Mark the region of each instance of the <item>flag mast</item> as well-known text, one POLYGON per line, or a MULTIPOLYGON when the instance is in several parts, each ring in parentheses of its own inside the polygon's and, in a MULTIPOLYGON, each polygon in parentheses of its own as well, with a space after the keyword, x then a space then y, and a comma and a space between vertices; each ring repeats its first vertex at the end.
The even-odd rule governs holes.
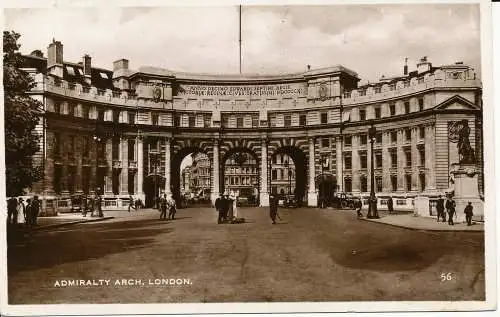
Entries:
POLYGON ((242 10, 242 6, 240 3, 239 8, 239 71, 240 75, 242 73, 241 69, 242 65, 242 60, 241 43, 241 18, 242 10))

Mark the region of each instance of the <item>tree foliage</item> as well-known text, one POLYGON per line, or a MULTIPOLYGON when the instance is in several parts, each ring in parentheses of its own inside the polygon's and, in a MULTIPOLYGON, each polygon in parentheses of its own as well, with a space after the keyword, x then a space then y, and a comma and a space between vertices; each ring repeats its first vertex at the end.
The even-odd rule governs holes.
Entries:
POLYGON ((23 195, 25 189, 30 187, 35 182, 41 179, 42 175, 41 167, 33 167, 33 156, 39 149, 40 136, 35 133, 35 127, 39 122, 42 114, 43 104, 29 96, 27 92, 31 90, 35 85, 33 78, 26 72, 21 69, 23 65, 23 59, 19 51, 20 45, 18 41, 21 35, 13 31, 4 31, 3 38, 4 57, 3 62, 4 108, 5 153, 6 175, 6 184, 7 196, 23 195))

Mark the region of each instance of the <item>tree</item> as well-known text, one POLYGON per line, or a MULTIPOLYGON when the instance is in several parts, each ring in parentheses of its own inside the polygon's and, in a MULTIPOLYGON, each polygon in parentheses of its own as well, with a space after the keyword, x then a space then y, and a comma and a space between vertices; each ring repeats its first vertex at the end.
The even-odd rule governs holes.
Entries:
POLYGON ((42 114, 43 104, 32 98, 27 94, 35 85, 33 78, 26 72, 22 70, 23 58, 19 52, 20 45, 18 41, 21 35, 13 31, 4 31, 3 38, 4 57, 3 62, 4 106, 5 152, 6 176, 6 186, 7 196, 13 196, 22 195, 27 188, 31 187, 33 183, 41 179, 42 175, 42 167, 33 167, 33 156, 39 149, 40 136, 34 130, 39 121, 42 114))

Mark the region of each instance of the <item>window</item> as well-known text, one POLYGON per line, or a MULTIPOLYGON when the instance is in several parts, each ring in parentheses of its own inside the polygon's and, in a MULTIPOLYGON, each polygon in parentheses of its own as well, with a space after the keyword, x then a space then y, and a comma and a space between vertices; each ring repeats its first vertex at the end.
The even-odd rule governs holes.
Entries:
POLYGON ((395 83, 391 83, 390 85, 389 83, 389 90, 391 91, 396 89, 396 84, 395 83))
POLYGON ((284 126, 286 127, 290 127, 291 125, 291 115, 285 115, 284 118, 284 126))
POLYGON ((128 123, 131 124, 135 124, 135 112, 128 112, 128 123))
POLYGON ((377 93, 381 93, 381 86, 378 86, 374 88, 376 94, 377 93))
POLYGON ((345 156, 344 159, 344 169, 348 170, 352 169, 352 157, 350 156, 345 156))
POLYGON ((351 192, 352 190, 352 180, 349 178, 345 178, 344 181, 344 191, 347 192, 351 192))
POLYGON ((68 106, 69 110, 68 108, 68 115, 71 116, 75 116, 75 112, 76 106, 74 103, 69 103, 68 106))
POLYGON ((243 126, 243 117, 237 117, 236 120, 236 127, 238 128, 242 128, 243 126))
POLYGON ((360 89, 359 92, 360 97, 361 96, 365 96, 366 94, 366 89, 360 89))
POLYGON ((376 176, 375 179, 375 191, 378 192, 382 192, 382 177, 380 176, 376 176))
POLYGON ((390 152, 392 153, 390 154, 391 158, 391 167, 393 168, 397 168, 397 163, 398 165, 397 158, 397 153, 395 150, 390 152))
POLYGON ((158 125, 159 123, 159 113, 155 112, 152 112, 151 115, 151 121, 152 125, 158 125))
POLYGON ((55 101, 54 104, 54 112, 58 114, 62 113, 61 112, 61 105, 59 101, 55 101))
POLYGON ((407 174, 405 176, 406 185, 406 189, 407 191, 411 191, 412 187, 412 184, 411 175, 407 174))
POLYGON ((397 131, 391 131, 390 133, 391 139, 391 143, 396 143, 397 141, 397 131))
POLYGON ((368 185, 367 178, 366 176, 362 176, 360 179, 361 183, 361 192, 367 192, 368 190, 368 185))
POLYGON ((127 148, 128 160, 130 161, 134 161, 135 159, 135 140, 128 140, 128 150, 127 148))
POLYGON ((419 129, 419 135, 420 139, 424 139, 425 137, 425 128, 424 126, 420 126, 419 129))
POLYGON ((179 127, 181 126, 181 116, 180 114, 176 114, 174 117, 174 126, 179 127))
POLYGON ((360 165, 361 169, 366 169, 367 167, 367 155, 365 151, 364 151, 360 153, 360 165))
POLYGON ((322 113, 321 114, 321 124, 325 124, 328 123, 328 113, 324 112, 322 113))
POLYGON ((100 121, 104 121, 105 111, 102 109, 98 109, 98 120, 100 121))
POLYGON ((419 85, 420 84, 424 83, 424 77, 419 77, 417 81, 419 85))
POLYGON ((258 116, 252 116, 252 127, 258 127, 259 125, 259 120, 258 116))
POLYGON ((344 98, 350 98, 351 96, 351 91, 346 91, 348 92, 344 92, 343 95, 344 98))
POLYGON ((299 125, 301 126, 305 126, 307 123, 307 116, 305 114, 301 114, 299 117, 299 125))
POLYGON ((73 156, 75 152, 75 136, 70 136, 69 140, 69 144, 68 153, 70 156, 73 156))
POLYGON ((203 118, 203 123, 204 127, 210 127, 211 125, 211 119, 210 115, 204 115, 203 118))
POLYGON ((426 186, 426 181, 425 174, 419 174, 419 179, 420 191, 424 191, 426 186))
POLYGON ((60 194, 61 190, 61 180, 62 170, 62 166, 57 164, 58 165, 54 165, 53 183, 53 187, 54 191, 58 194, 60 194))
POLYGON ((112 141, 112 159, 114 160, 118 160, 119 158, 120 141, 119 138, 114 138, 112 141))
POLYGON ((367 143, 367 135, 365 134, 360 134, 359 137, 361 146, 362 145, 366 145, 367 143))
POLYGON ((392 116, 396 114, 396 109, 395 104, 390 104, 389 109, 390 107, 390 115, 392 116))
POLYGON ((344 139, 344 144, 347 148, 348 147, 352 146, 352 136, 345 136, 344 139))
POLYGON ((97 143, 97 156, 99 159, 103 159, 104 158, 105 150, 105 142, 101 141, 97 143))
POLYGON ((410 112, 410 103, 409 101, 405 101, 404 104, 405 114, 411 113, 410 112))
POLYGON ((423 166, 425 165, 425 149, 424 147, 420 147, 418 151, 419 151, 420 164, 418 165, 423 166))
POLYGON ((382 134, 383 133, 380 132, 376 133, 375 140, 376 143, 381 144, 382 142, 382 134))
POLYGON ((411 130, 410 128, 406 128, 405 131, 406 142, 407 141, 411 141, 411 130))
POLYGON ((83 107, 82 105, 82 113, 83 111, 82 115, 84 119, 89 119, 90 117, 90 110, 88 106, 84 105, 83 107))
POLYGON ((359 119, 362 121, 366 120, 366 110, 364 109, 360 109, 359 112, 359 119))
POLYGON ((404 84, 405 89, 406 87, 410 87, 410 80, 406 80, 405 79, 404 84))
POLYGON ((405 151, 406 166, 409 167, 413 164, 412 163, 411 152, 409 151, 405 151))
POLYGON ((69 166, 68 168, 67 183, 67 187, 70 194, 74 194, 75 190, 75 186, 76 166, 69 166))
POLYGON ((118 110, 113 110, 113 122, 115 123, 119 123, 120 111, 118 110))
POLYGON ((330 142, 329 138, 325 138, 321 139, 321 144, 323 148, 329 147, 330 146, 330 142))
POLYGON ((196 117, 193 115, 189 115, 188 118, 188 126, 191 127, 195 127, 196 123, 196 117))
POLYGON ((134 189, 135 185, 134 183, 135 177, 134 173, 135 172, 129 171, 128 176, 128 193, 132 195, 134 194, 134 189))
POLYGON ((54 133, 54 154, 58 156, 61 154, 61 147, 60 134, 58 133, 54 133))
POLYGON ((381 117, 381 108, 379 107, 375 107, 375 118, 377 118, 377 119, 381 117))
POLYGON ((118 195, 120 190, 119 191, 120 185, 120 174, 121 170, 119 169, 114 169, 112 175, 112 188, 113 194, 118 195))
POLYGON ((375 155, 375 168, 381 168, 382 166, 382 153, 378 152, 375 155))
POLYGON ((277 170, 273 169, 275 170, 272 170, 272 180, 277 180, 277 176, 278 178, 277 174, 277 170))
POLYGON ((90 138, 88 136, 84 136, 83 138, 82 151, 83 149, 82 153, 83 157, 87 157, 89 156, 90 148, 90 138))
POLYGON ((393 175, 391 175, 391 184, 392 190, 393 192, 397 191, 397 176, 393 175))
POLYGON ((418 101, 419 107, 419 111, 425 110, 424 109, 424 100, 423 98, 419 98, 418 101))

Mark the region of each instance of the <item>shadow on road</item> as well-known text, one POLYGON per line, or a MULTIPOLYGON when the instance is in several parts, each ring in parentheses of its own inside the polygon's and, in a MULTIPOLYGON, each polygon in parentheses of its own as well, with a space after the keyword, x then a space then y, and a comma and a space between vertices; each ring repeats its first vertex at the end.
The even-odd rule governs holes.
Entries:
POLYGON ((156 220, 148 219, 131 221, 76 225, 71 226, 71 230, 62 227, 46 232, 35 232, 25 235, 8 236, 8 246, 7 250, 8 260, 8 272, 10 276, 22 271, 44 268, 48 268, 65 263, 100 258, 110 254, 120 253, 147 246, 154 242, 154 236, 171 232, 173 228, 167 223, 156 220))

